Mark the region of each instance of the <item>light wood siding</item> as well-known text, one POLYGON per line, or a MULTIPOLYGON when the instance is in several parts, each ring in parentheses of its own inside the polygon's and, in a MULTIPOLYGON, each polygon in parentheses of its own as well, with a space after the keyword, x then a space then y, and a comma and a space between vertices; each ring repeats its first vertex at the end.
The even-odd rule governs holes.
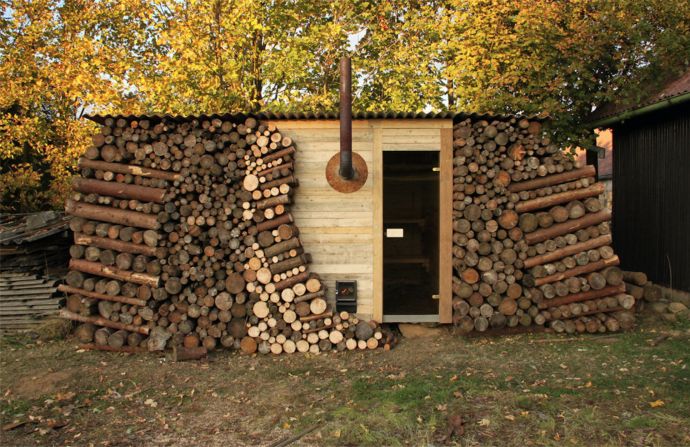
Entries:
POLYGON ((441 129, 441 150, 439 158, 440 168, 439 201, 439 245, 439 295, 440 299, 439 306, 439 323, 452 323, 452 233, 453 171, 453 129, 441 129))
MULTIPOLYGON (((292 212, 298 227, 305 251, 313 255, 310 270, 320 275, 326 285, 328 301, 335 302, 335 279, 356 280, 358 288, 358 313, 371 316, 372 312, 373 295, 372 276, 372 178, 368 179, 363 188, 353 194, 342 194, 332 189, 326 180, 325 169, 328 160, 339 151, 339 122, 332 120, 302 121, 274 121, 281 134, 292 137, 296 150, 295 176, 299 179, 299 186, 296 190, 292 212)), ((372 130, 367 121, 353 123, 353 150, 363 157, 369 167, 372 163, 372 130)))
MULTIPOLYGON (((375 245, 381 243, 381 236, 374 233, 374 227, 380 232, 380 225, 376 225, 375 218, 380 218, 376 213, 374 191, 381 191, 381 150, 439 150, 441 141, 439 128, 452 128, 451 120, 359 120, 353 122, 353 150, 361 155, 367 163, 369 174, 366 184, 358 191, 351 194, 339 193, 331 188, 325 177, 325 167, 329 159, 339 151, 339 122, 335 120, 278 120, 273 122, 282 134, 292 138, 297 152, 295 174, 299 181, 292 210, 306 252, 311 253, 313 262, 309 269, 320 275, 327 287, 327 297, 334 303, 335 279, 356 280, 358 289, 358 314, 365 318, 376 318, 380 320, 382 277, 374 274, 382 264, 382 250, 375 245)), ((383 201, 376 200, 377 205, 383 201)))
POLYGON ((423 128, 388 128, 384 127, 382 130, 382 148, 385 152, 389 150, 396 151, 406 151, 404 150, 415 151, 426 150, 430 151, 439 150, 441 143, 439 127, 423 128))

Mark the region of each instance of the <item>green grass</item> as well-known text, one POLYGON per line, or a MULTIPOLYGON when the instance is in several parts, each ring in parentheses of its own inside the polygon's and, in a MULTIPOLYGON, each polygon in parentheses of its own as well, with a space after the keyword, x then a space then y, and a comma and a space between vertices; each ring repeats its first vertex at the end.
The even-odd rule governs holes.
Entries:
POLYGON ((637 416, 627 420, 623 422, 623 426, 630 429, 650 429, 657 428, 660 424, 658 420, 652 416, 637 416))
POLYGON ((393 351, 358 352, 312 356, 249 357, 225 352, 214 353, 209 363, 171 363, 154 355, 126 356, 95 352, 78 353, 70 342, 41 343, 28 339, 4 339, 0 341, 0 423, 33 418, 32 422, 0 435, 1 445, 52 444, 100 444, 106 441, 124 444, 147 444, 161 439, 173 444, 202 445, 263 445, 317 425, 317 429, 301 439, 301 445, 423 445, 448 443, 462 446, 497 445, 514 446, 571 445, 623 446, 628 445, 676 446, 690 443, 690 358, 687 321, 663 328, 647 327, 612 338, 588 337, 563 341, 563 337, 539 335, 510 337, 499 339, 465 339, 446 336, 438 340, 406 339, 393 351), (450 416, 462 419, 464 435, 446 439, 450 416), (662 329, 675 331, 675 336, 654 347, 649 344, 662 329), (45 431, 50 419, 69 422, 64 428, 45 431))

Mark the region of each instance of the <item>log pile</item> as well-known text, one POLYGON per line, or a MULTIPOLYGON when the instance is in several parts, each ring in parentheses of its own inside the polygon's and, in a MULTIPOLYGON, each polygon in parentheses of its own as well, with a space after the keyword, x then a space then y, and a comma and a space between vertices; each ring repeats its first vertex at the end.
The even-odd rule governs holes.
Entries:
POLYGON ((454 125, 453 261, 454 265, 453 292, 454 322, 461 333, 522 326, 547 325, 557 332, 602 332, 626 329, 632 325, 631 311, 636 298, 626 293, 618 258, 611 248, 610 212, 603 207, 599 197, 605 187, 594 180, 595 169, 572 160, 543 134, 540 122, 514 118, 506 121, 466 120, 454 125))
POLYGON ((639 304, 638 309, 642 311, 647 311, 656 317, 668 322, 675 322, 679 319, 687 318, 690 313, 690 293, 684 291, 661 286, 650 281, 645 273, 632 271, 623 271, 623 278, 626 292, 634 297, 639 304))
POLYGON ((82 175, 73 182, 73 195, 66 203, 66 211, 73 216, 70 225, 74 235, 69 272, 61 289, 68 297, 62 316, 82 323, 76 331, 81 342, 116 350, 142 346, 154 351, 180 346, 186 349, 201 347, 209 351, 221 347, 240 349, 246 353, 317 352, 335 350, 374 349, 387 343, 384 333, 375 323, 361 321, 346 312, 335 313, 325 297, 325 290, 319 276, 309 271, 310 256, 303 247, 290 208, 298 182, 294 174, 295 148, 291 139, 281 134, 276 127, 250 117, 239 123, 214 119, 153 122, 147 119, 107 119, 79 164, 82 175))

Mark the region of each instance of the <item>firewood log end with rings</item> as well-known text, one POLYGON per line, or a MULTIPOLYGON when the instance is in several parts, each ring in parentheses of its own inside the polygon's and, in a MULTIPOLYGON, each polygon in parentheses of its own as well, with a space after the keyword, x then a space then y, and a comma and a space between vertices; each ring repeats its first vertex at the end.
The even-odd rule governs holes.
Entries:
POLYGON ((269 308, 266 302, 260 301, 259 301, 254 304, 252 309, 255 316, 259 318, 264 318, 268 316, 269 312, 269 308))
POLYGON ((324 299, 320 298, 316 298, 311 301, 310 306, 311 313, 315 315, 319 315, 324 313, 326 311, 327 307, 327 303, 324 299))
POLYGON ((256 190, 258 188, 259 184, 259 180, 257 176, 252 174, 250 174, 245 177, 243 181, 243 185, 244 189, 251 192, 256 190))

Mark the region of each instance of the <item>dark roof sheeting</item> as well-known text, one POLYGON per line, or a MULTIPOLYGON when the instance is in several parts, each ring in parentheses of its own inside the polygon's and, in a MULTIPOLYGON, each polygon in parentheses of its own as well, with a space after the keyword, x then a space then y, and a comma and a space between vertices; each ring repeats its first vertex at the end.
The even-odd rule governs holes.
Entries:
POLYGON ((607 103, 603 105, 593 112, 588 121, 591 122, 598 122, 622 114, 626 112, 630 112, 690 93, 690 68, 683 75, 670 81, 663 85, 660 89, 648 94, 638 101, 626 101, 607 103))
POLYGON ((0 244, 4 245, 28 243, 43 239, 68 229, 69 221, 70 218, 61 212, 50 211, 36 213, 19 215, 11 214, 6 214, 0 215, 0 244))
MULTIPOLYGON (((146 119, 153 121, 184 122, 196 119, 218 119, 235 122, 242 121, 250 116, 260 120, 334 120, 339 118, 339 112, 262 112, 258 113, 238 113, 187 115, 154 114, 134 115, 101 115, 97 114, 84 116, 85 118, 103 125, 106 119, 123 119, 127 120, 146 119)), ((483 119, 490 120, 504 120, 512 118, 526 118, 532 120, 544 121, 547 117, 543 115, 534 115, 528 116, 504 114, 481 113, 439 112, 353 112, 353 120, 380 119, 450 119, 457 121, 469 118, 477 120, 483 119)))

